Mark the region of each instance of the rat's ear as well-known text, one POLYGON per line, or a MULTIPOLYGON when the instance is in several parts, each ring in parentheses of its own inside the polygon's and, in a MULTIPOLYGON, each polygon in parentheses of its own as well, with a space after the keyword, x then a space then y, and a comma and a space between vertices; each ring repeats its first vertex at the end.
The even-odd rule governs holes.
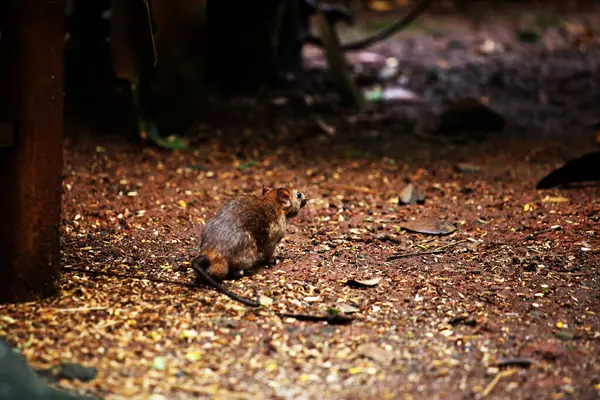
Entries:
POLYGON ((290 198, 290 193, 289 189, 281 188, 277 190, 277 198, 284 208, 288 207, 291 205, 290 198))

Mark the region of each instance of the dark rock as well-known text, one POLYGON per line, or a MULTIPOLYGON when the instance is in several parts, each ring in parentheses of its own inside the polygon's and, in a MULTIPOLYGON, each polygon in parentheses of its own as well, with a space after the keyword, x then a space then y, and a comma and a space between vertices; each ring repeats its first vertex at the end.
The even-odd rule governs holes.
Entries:
POLYGON ((453 103, 441 116, 437 131, 443 134, 453 134, 463 132, 483 132, 498 131, 504 129, 505 125, 505 118, 501 115, 475 99, 469 98, 453 103))

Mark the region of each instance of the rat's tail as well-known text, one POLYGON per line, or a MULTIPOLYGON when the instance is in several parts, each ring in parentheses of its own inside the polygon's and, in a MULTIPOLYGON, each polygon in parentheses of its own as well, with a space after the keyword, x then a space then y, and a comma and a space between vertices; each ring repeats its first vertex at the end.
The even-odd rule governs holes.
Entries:
POLYGON ((255 290, 254 290, 257 300, 253 301, 242 297, 228 290, 221 285, 209 274, 208 269, 222 271, 221 266, 224 263, 225 276, 227 272, 227 265, 225 259, 216 253, 211 251, 203 251, 201 255, 196 258, 192 263, 192 267, 198 276, 204 281, 217 290, 231 298, 245 305, 252 307, 259 307, 260 305, 259 297, 255 290))

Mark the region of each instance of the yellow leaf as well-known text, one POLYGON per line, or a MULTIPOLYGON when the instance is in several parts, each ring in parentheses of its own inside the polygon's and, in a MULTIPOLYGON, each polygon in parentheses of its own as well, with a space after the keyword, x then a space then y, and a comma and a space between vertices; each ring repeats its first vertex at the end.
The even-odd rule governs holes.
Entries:
POLYGON ((179 200, 178 203, 180 207, 185 209, 187 206, 186 202, 183 200, 179 200))
POLYGON ((274 361, 268 361, 265 366, 266 371, 270 372, 275 370, 278 368, 276 362, 274 361))
POLYGON ((528 202, 526 205, 525 203, 524 210, 526 212, 528 212, 531 208, 531 206, 528 202))
POLYGON ((185 356, 187 360, 192 361, 197 361, 201 359, 201 353, 198 351, 190 351, 185 356))

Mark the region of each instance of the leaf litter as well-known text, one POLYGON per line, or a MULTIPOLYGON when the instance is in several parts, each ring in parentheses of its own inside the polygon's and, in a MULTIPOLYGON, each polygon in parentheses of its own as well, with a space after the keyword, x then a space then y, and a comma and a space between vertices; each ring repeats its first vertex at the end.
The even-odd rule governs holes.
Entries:
MULTIPOLYGON (((527 142, 506 127, 502 135, 460 144, 465 136, 433 141, 403 130, 405 117, 382 110, 359 116, 310 110, 304 113, 255 101, 249 106, 233 101, 198 130, 207 135, 199 143, 189 140, 187 152, 148 149, 125 141, 126 135, 84 137, 66 143, 61 239, 62 264, 73 268, 60 273, 61 296, 37 302, 0 306, 0 331, 37 368, 48 368, 69 361, 97 369, 92 381, 61 380, 60 386, 107 398, 188 398, 192 396, 231 398, 361 398, 438 397, 559 398, 598 396, 595 377, 600 369, 598 275, 598 187, 535 191, 536 181, 564 161, 562 152, 549 153, 543 161, 528 159, 531 147, 563 149, 573 156, 586 147, 593 131, 579 133, 574 118, 564 122, 570 135, 558 145, 541 134, 527 142), (312 182, 310 208, 291 223, 274 266, 227 283, 239 293, 257 287, 263 295, 260 308, 250 310, 207 288, 172 285, 165 281, 193 282, 189 265, 201 227, 225 200, 236 194, 259 191, 262 184, 293 181, 302 186, 312 182), (428 192, 427 205, 399 206, 397 189, 413 177, 428 192), (414 233, 400 227, 404 221, 433 221, 434 232, 442 221, 451 221, 456 230, 447 235, 414 233), (336 134, 323 134, 326 145, 309 137, 305 123, 319 116, 336 134), (359 290, 346 286, 347 277, 359 278, 385 275, 385 283, 359 290), (475 173, 457 172, 453 166, 465 160, 481 168, 475 173), (522 359, 533 363, 528 369, 500 363, 522 359), (350 324, 328 324, 346 314, 353 316, 350 324), (164 282, 120 277, 124 273, 155 278, 164 282), (570 201, 544 201, 545 195, 570 201), (467 320, 449 322, 467 314, 467 320)), ((544 124, 556 117, 546 107, 535 108, 527 99, 548 97, 561 102, 550 86, 565 88, 586 73, 568 68, 577 60, 595 57, 574 48, 566 65, 557 65, 553 59, 543 59, 548 77, 534 69, 534 50, 527 49, 528 63, 514 67, 497 63, 507 46, 495 47, 483 62, 490 63, 489 77, 476 75, 471 64, 456 66, 450 56, 421 72, 434 90, 421 91, 418 72, 399 71, 410 89, 426 102, 428 93, 468 93, 479 96, 482 87, 500 86, 490 97, 494 112, 502 112, 510 125, 512 108, 493 98, 508 92, 520 115, 518 123, 529 124, 528 115, 542 115, 544 124), (473 90, 443 86, 454 83, 458 75, 466 76, 473 90), (547 94, 527 91, 540 82, 547 94)), ((588 91, 568 99, 576 110, 588 91)), ((414 51, 414 60, 435 53, 414 51)), ((437 37, 436 47, 451 38, 437 37)), ((503 46, 501 37, 489 39, 503 46)))

